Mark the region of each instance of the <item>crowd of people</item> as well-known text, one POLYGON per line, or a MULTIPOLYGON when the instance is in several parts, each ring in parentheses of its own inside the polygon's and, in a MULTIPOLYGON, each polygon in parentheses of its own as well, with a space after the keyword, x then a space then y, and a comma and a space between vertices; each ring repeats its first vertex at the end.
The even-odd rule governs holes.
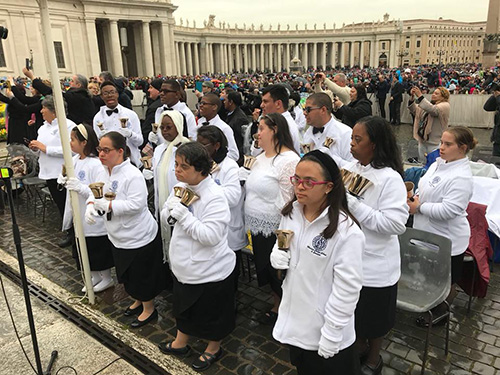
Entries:
MULTIPOLYGON (((11 142, 23 143, 39 154, 40 178, 45 179, 61 215, 66 236, 60 246, 72 244, 78 266, 78 252, 73 237, 71 207, 65 191, 75 191, 79 197, 95 292, 100 292, 114 285, 110 269, 115 266, 117 278, 134 301, 123 313, 131 319, 130 328, 140 328, 158 317, 154 299, 163 289, 172 287, 177 336, 158 345, 161 353, 184 357, 191 354, 190 339, 194 336, 208 341, 205 351, 192 362, 194 370, 206 370, 223 355, 222 341, 235 327, 235 305, 241 249, 251 242, 259 287, 270 284, 273 304, 259 322, 274 325, 273 338, 290 347, 290 357, 299 374, 380 374, 384 363, 380 354, 384 336, 394 327, 398 281, 401 274, 398 235, 404 233, 410 215, 414 216, 414 227, 452 239, 452 285, 458 281, 470 231, 465 211, 472 195, 472 176, 466 155, 477 144, 471 131, 464 127, 448 127, 450 91, 461 91, 462 80, 454 90, 445 87, 459 72, 451 67, 434 76, 435 68, 421 68, 412 70, 394 71, 358 69, 347 72, 313 72, 300 79, 290 74, 249 75, 237 78, 165 77, 129 82, 105 72, 90 80, 76 73, 64 93, 75 175, 69 178, 61 171, 64 162, 52 90, 57 88, 25 69, 33 95, 28 97, 16 83, 0 99, 9 104, 11 142), (401 94, 410 94, 410 108, 415 118, 413 126, 422 162, 431 151, 439 150, 441 155, 420 180, 416 196, 407 196, 402 158, 392 127, 400 123, 401 94), (367 92, 390 94, 391 122, 373 114, 367 92), (148 91, 148 105, 143 121, 132 111, 129 86, 148 91), (186 105, 186 92, 202 80, 195 109, 186 105), (368 182, 358 191, 347 183, 349 176, 368 182), (153 206, 148 206, 148 186, 152 186, 153 206), (429 90, 433 92, 430 102, 422 94, 429 90), (302 105, 300 91, 309 94, 302 105)), ((462 67, 486 91, 490 73, 481 74, 477 66, 462 67)), ((436 324, 447 319, 440 305, 433 312, 436 324)), ((431 323, 422 315, 416 323, 425 326, 431 323)), ((453 287, 448 302, 457 294, 453 287)))

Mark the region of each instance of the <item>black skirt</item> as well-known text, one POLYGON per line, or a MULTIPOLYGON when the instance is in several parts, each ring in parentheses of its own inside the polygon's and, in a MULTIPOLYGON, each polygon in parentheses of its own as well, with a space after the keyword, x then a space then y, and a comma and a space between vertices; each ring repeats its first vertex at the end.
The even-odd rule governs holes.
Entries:
MULTIPOLYGON (((91 271, 101 271, 106 270, 114 266, 114 261, 112 251, 112 246, 107 236, 100 236, 98 237, 85 237, 86 245, 89 259, 90 267, 91 271)), ((77 250, 75 241, 73 243, 73 257, 77 265, 77 269, 80 270, 81 268, 77 250)))
POLYGON ((307 375, 311 374, 318 375, 360 375, 360 365, 359 356, 354 343, 352 345, 340 351, 334 356, 327 359, 320 356, 317 351, 311 351, 302 349, 294 346, 290 346, 290 360, 292 365, 296 366, 298 375, 307 375))
POLYGON ((452 285, 458 282, 462 277, 463 264, 463 260, 465 255, 465 251, 464 253, 454 256, 451 257, 451 283, 452 285))
POLYGON ((234 279, 236 276, 236 269, 224 280, 218 282, 214 282, 199 284, 182 284, 174 275, 173 292, 173 314, 176 319, 177 329, 183 333, 203 339, 211 341, 220 341, 234 330, 235 326, 235 296, 234 279))
POLYGON ((154 240, 148 244, 138 249, 120 249, 112 245, 112 249, 118 282, 123 283, 126 291, 133 298, 140 301, 150 301, 160 293, 166 286, 167 267, 163 260, 163 255, 162 246, 159 233, 154 240))
POLYGON ((395 323, 396 313, 397 291, 397 283, 392 286, 379 288, 371 287, 364 287, 361 289, 360 296, 355 312, 355 325, 356 337, 363 339, 373 339, 382 337, 388 333, 393 327, 395 323))
POLYGON ((276 242, 276 235, 273 234, 267 238, 261 234, 253 235, 252 233, 252 245, 258 284, 260 287, 265 285, 270 284, 272 291, 281 297, 282 295, 282 281, 279 280, 277 276, 277 271, 271 266, 270 259, 270 255, 276 242))

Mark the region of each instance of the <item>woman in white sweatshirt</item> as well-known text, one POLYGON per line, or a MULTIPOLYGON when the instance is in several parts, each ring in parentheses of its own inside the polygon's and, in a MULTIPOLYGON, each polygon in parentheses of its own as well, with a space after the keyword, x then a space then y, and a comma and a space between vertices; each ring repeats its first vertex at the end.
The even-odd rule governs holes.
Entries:
POLYGON ((391 330, 395 323, 397 292, 397 283, 400 277, 400 250, 398 236, 405 232, 408 213, 406 189, 402 177, 403 169, 400 151, 390 124, 380 117, 370 116, 362 119, 354 126, 352 135, 351 152, 357 161, 344 166, 344 168, 369 180, 372 184, 363 192, 359 192, 358 197, 348 193, 349 208, 360 224, 367 241, 363 255, 363 285, 356 311, 356 333, 359 352, 362 356, 362 374, 379 374, 383 366, 380 352, 384 336, 391 330))
POLYGON ((212 161, 205 147, 195 141, 181 145, 177 150, 175 157, 175 173, 180 186, 191 189, 199 198, 188 207, 172 194, 168 199, 161 213, 161 222, 163 226, 168 225, 169 216, 176 220, 169 250, 171 268, 174 276, 173 293, 173 306, 177 329, 176 340, 159 344, 162 353, 183 356, 187 356, 192 351, 188 344, 191 335, 209 341, 206 349, 192 364, 193 368, 200 371, 207 369, 222 356, 221 340, 234 330, 235 320, 234 299, 235 255, 227 241, 229 224, 231 216, 224 190, 209 175, 212 165, 212 161))
MULTIPOLYGON (((470 231, 466 210, 473 193, 473 185, 472 174, 467 153, 474 148, 477 142, 469 128, 459 126, 447 129, 441 136, 440 157, 429 168, 425 175, 420 179, 418 196, 408 201, 410 213, 414 215, 414 228, 437 234, 449 238, 452 242, 451 279, 452 287, 447 301, 450 305, 456 295, 455 283, 461 278, 463 258, 469 243, 470 231)), ((444 303, 433 309, 433 324, 447 322, 443 318, 447 310, 444 303)), ((429 326, 427 315, 423 315, 415 322, 420 326, 429 326)))
POLYGON ((298 374, 333 375, 359 375, 360 364, 355 347, 354 313, 362 284, 362 255, 365 244, 363 234, 356 221, 349 211, 346 195, 339 169, 331 157, 321 151, 315 150, 305 155, 296 167, 295 173, 290 179, 294 186, 295 198, 283 208, 280 229, 294 231, 289 251, 280 250, 276 243, 271 254, 271 263, 274 269, 288 269, 283 285, 283 295, 276 324, 273 331, 274 338, 290 347, 291 362, 297 367, 298 374))

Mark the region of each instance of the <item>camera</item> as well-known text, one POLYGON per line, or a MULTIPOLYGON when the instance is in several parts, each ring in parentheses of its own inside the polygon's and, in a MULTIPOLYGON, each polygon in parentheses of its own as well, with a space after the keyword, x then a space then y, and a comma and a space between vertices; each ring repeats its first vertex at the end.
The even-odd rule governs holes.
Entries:
POLYGON ((11 87, 11 82, 7 79, 0 79, 0 89, 6 89, 4 88, 10 89, 11 87))
POLYGON ((8 35, 8 29, 6 27, 0 26, 0 39, 7 39, 8 35))

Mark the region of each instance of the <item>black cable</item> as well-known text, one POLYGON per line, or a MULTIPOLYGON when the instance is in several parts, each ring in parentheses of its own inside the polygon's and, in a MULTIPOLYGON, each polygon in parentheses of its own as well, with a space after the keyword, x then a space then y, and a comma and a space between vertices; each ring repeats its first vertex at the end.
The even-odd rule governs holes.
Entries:
POLYGON ((3 282, 3 280, 0 273, 0 283, 5 301, 11 320, 17 339, 25 356, 28 363, 29 363, 35 374, 37 374, 37 371, 30 360, 21 341, 12 313, 7 297, 3 282))
MULTIPOLYGON (((96 375, 100 373, 109 367, 116 362, 122 359, 124 359, 120 357, 117 358, 93 374, 91 375, 96 375)), ((64 366, 60 368, 59 368, 55 375, 58 375, 60 371, 65 369, 69 369, 73 370, 75 375, 78 375, 78 373, 76 369, 71 366, 64 366)))

